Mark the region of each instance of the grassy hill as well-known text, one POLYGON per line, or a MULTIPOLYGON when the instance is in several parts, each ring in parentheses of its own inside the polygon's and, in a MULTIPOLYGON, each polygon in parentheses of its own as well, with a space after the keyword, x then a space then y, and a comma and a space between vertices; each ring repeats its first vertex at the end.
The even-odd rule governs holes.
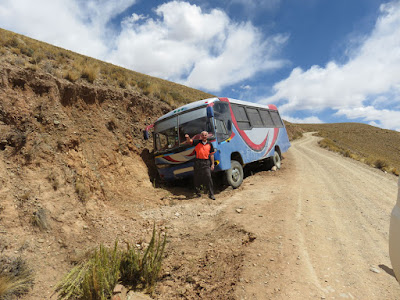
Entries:
POLYGON ((117 88, 140 92, 149 97, 158 99, 168 104, 173 108, 175 108, 192 101, 215 97, 211 94, 207 93, 172 82, 133 71, 108 63, 42 42, 0 28, 0 53, 1 59, 12 65, 21 67, 36 71, 41 71, 52 75, 59 78, 63 78, 73 82, 77 82, 86 81, 92 84, 113 88, 117 88))
POLYGON ((307 132, 317 132, 317 135, 325 138, 319 142, 321 146, 332 151, 338 152, 346 156, 363 162, 379 169, 399 175, 400 167, 400 132, 379 128, 365 124, 359 123, 334 123, 330 124, 296 124, 296 126, 307 132))

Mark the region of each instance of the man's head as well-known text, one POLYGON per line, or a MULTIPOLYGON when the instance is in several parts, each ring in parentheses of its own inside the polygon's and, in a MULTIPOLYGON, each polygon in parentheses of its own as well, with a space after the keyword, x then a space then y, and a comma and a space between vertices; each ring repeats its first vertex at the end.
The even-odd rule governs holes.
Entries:
POLYGON ((208 133, 207 131, 202 131, 201 134, 201 140, 206 142, 207 141, 208 133))

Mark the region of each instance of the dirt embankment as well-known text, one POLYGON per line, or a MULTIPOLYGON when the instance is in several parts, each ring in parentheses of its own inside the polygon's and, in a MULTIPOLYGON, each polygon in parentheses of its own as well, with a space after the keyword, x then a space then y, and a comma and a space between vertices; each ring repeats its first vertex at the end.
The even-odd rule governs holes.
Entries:
POLYGON ((170 109, 165 103, 150 99, 138 93, 82 83, 73 83, 58 79, 50 75, 4 64, 0 68, 0 251, 1 255, 21 256, 29 262, 36 272, 36 285, 32 296, 41 299, 48 297, 40 294, 44 289, 47 293, 65 271, 71 268, 70 263, 77 260, 82 252, 103 242, 113 241, 120 236, 125 239, 138 240, 146 238, 153 225, 140 220, 136 221, 137 209, 120 213, 115 218, 113 208, 128 202, 140 207, 156 205, 161 197, 148 197, 145 191, 152 187, 146 162, 151 162, 150 147, 142 140, 142 129, 170 109))

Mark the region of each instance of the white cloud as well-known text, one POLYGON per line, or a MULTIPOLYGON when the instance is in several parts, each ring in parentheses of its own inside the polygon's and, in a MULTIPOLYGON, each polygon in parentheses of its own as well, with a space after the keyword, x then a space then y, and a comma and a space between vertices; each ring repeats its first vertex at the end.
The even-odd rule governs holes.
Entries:
POLYGON ((160 6, 155 10, 159 18, 149 18, 139 24, 133 17, 125 25, 117 41, 117 46, 109 59, 114 62, 123 65, 140 72, 182 83, 192 87, 214 91, 218 91, 224 87, 234 84, 252 76, 257 72, 281 67, 284 62, 273 59, 273 55, 286 42, 286 38, 282 36, 276 36, 265 40, 259 31, 249 23, 233 23, 222 10, 214 9, 209 12, 203 12, 200 7, 186 2, 171 1, 160 6))
MULTIPOLYGON (((286 112, 298 110, 321 110, 328 108, 343 111, 349 111, 353 108, 359 108, 365 105, 366 100, 376 97, 376 103, 380 102, 384 97, 389 95, 398 101, 400 92, 400 1, 389 3, 380 6, 381 14, 376 23, 374 29, 369 36, 364 39, 359 48, 349 50, 352 55, 346 64, 340 65, 335 62, 329 62, 325 67, 313 66, 305 71, 300 68, 294 68, 289 77, 274 85, 275 94, 262 102, 271 102, 286 101, 280 108, 286 112)), ((382 115, 374 114, 375 120, 383 124, 392 124, 384 120, 382 115)))
POLYGON ((4 0, 0 2, 0 27, 7 29, 65 48, 84 54, 102 59, 104 59, 108 51, 108 44, 104 39, 107 32, 105 25, 110 19, 123 11, 128 7, 135 3, 136 0, 122 0, 114 1, 98 0, 84 1, 56 0, 52 1, 44 0, 38 0, 34 1, 26 0, 4 0))
POLYGON ((74 51, 114 63, 140 72, 211 91, 216 91, 250 77, 258 72, 281 67, 285 62, 273 58, 287 38, 279 35, 266 38, 250 23, 235 23, 221 9, 214 9, 204 12, 200 7, 184 1, 170 1, 155 8, 156 16, 152 18, 141 14, 133 13, 130 17, 120 20, 122 28, 120 32, 110 25, 111 19, 115 22, 120 14, 133 7, 137 0, 56 0, 52 1, 44 0, 1 0, 0 5, 0 27, 7 29, 74 51))
POLYGON ((304 118, 291 117, 287 115, 282 115, 282 119, 283 119, 289 122, 294 123, 305 123, 310 124, 323 123, 317 116, 313 116, 304 118))
POLYGON ((396 111, 385 109, 379 110, 371 106, 366 107, 344 108, 337 111, 336 115, 344 115, 350 119, 362 119, 365 121, 369 121, 369 124, 375 126, 386 128, 394 129, 395 130, 400 131, 400 111, 396 111))

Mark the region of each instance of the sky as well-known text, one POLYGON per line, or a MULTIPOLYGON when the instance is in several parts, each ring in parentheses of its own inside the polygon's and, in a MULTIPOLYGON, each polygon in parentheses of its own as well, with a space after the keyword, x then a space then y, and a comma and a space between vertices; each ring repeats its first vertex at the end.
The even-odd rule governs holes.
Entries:
POLYGON ((296 123, 316 123, 361 122, 387 129, 400 131, 400 1, 356 0, 208 0, 174 1, 130 0, 0 0, 0 27, 30 37, 139 72, 176 82, 222 97, 227 97, 259 103, 277 105, 284 120, 296 123))

